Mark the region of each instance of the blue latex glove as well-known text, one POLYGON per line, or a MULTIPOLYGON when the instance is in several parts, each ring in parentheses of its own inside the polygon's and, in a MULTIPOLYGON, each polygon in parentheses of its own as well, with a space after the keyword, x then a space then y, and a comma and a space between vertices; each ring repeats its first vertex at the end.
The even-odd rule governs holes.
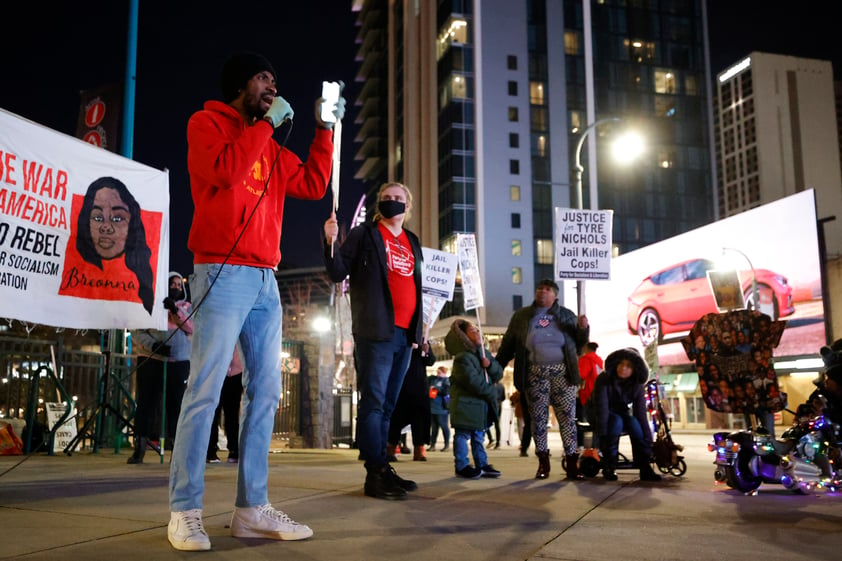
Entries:
MULTIPOLYGON (((345 114, 346 102, 345 98, 341 94, 341 92, 344 88, 344 83, 339 80, 340 88, 340 96, 332 112, 336 118, 336 121, 342 120, 345 114)), ((316 103, 316 121, 318 126, 328 129, 332 129, 335 123, 336 122, 326 122, 321 119, 322 107, 325 102, 325 98, 319 98, 316 103)))
POLYGON ((271 106, 264 116, 264 119, 268 120, 275 128, 279 127, 285 120, 293 120, 294 112, 290 104, 282 97, 279 96, 274 98, 271 106))

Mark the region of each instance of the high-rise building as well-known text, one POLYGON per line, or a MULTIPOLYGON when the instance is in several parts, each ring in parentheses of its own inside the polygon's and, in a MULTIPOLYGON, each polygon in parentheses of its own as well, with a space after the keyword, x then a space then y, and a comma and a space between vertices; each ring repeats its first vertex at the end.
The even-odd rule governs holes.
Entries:
MULTIPOLYGON (((514 309, 532 302, 536 280, 554 276, 553 208, 575 206, 576 196, 572 172, 575 148, 584 131, 589 131, 582 151, 584 208, 614 209, 614 251, 622 254, 710 222, 714 216, 708 131, 704 36, 701 0, 649 2, 533 0, 355 0, 352 5, 358 13, 361 93, 357 121, 360 125, 357 178, 369 182, 370 191, 385 179, 403 181, 413 190, 417 206, 409 226, 421 236, 422 244, 452 251, 457 233, 476 232, 485 301, 483 322, 489 329, 506 325, 514 309), (608 141, 623 127, 637 127, 646 139, 646 156, 627 169, 615 166, 607 155, 608 141)), ((464 313, 459 292, 442 316, 464 313)))
MULTIPOLYGON (((838 219, 823 223, 827 260, 838 260, 842 252, 842 182, 832 62, 757 52, 752 53, 717 76, 714 98, 714 113, 719 215, 723 218, 811 188, 815 190, 819 220, 833 216, 838 219)), ((794 223, 791 227, 808 227, 794 223)))

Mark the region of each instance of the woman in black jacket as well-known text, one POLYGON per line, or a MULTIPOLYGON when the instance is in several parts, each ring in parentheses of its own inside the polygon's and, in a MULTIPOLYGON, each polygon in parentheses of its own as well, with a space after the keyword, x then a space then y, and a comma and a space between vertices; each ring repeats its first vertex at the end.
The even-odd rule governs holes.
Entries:
MULTIPOLYGON (((539 464, 535 479, 546 479, 550 472, 549 452, 547 437, 549 406, 552 405, 557 417, 564 450, 564 462, 567 480, 579 479, 575 411, 579 383, 578 350, 588 341, 589 323, 585 315, 578 316, 558 303, 558 285, 552 279, 543 279, 537 284, 533 303, 516 311, 510 321, 495 358, 504 367, 514 358, 513 376, 515 388, 525 394, 527 408, 524 412, 524 418, 529 417, 539 464)), ((521 444, 522 456, 528 446, 521 444)))
POLYGON ((349 277, 352 322, 360 397, 358 408, 358 445, 367 472, 364 490, 366 495, 384 499, 406 499, 407 492, 418 488, 414 482, 400 478, 388 462, 386 451, 390 421, 410 361, 411 351, 422 343, 421 297, 423 256, 417 236, 402 227, 412 207, 411 193, 407 187, 399 183, 385 183, 377 194, 378 206, 372 222, 354 227, 337 250, 332 246, 338 235, 338 224, 334 212, 324 224, 324 258, 329 277, 336 283, 349 277))
POLYGON ((650 464, 652 445, 652 434, 648 420, 644 386, 649 376, 649 369, 642 357, 634 348, 616 350, 605 359, 605 370, 597 377, 590 399, 593 413, 591 421, 595 426, 602 455, 603 476, 606 480, 613 481, 618 480, 615 471, 617 464, 619 438, 622 433, 627 433, 631 439, 634 463, 639 469, 640 479, 644 481, 660 481, 661 477, 654 472, 650 464))

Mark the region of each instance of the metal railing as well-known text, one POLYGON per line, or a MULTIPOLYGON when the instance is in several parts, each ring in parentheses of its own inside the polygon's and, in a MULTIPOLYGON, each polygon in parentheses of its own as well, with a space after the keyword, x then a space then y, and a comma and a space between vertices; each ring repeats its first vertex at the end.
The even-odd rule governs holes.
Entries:
MULTIPOLYGON (((105 354, 97 352, 63 349, 61 339, 49 340, 0 336, 0 419, 19 419, 27 421, 27 437, 31 439, 34 451, 47 448, 50 428, 47 424, 46 403, 64 401, 59 388, 64 388, 67 397, 73 401, 77 412, 75 419, 82 449, 90 447, 95 451, 99 445, 120 447, 128 444, 127 438, 132 435, 133 427, 125 422, 133 420, 135 412, 135 382, 134 369, 137 364, 137 356, 111 353, 109 364, 108 380, 104 380, 105 354), (47 374, 55 371, 55 381, 47 374)), ((301 399, 300 368, 303 344, 296 342, 283 342, 284 366, 282 370, 282 394, 275 417, 274 428, 275 437, 285 439, 300 432, 301 399)))

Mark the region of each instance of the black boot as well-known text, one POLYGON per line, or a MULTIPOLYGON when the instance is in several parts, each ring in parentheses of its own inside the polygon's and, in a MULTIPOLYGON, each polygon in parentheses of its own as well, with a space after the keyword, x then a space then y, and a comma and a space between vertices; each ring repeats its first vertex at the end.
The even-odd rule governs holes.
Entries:
POLYGON ((640 444, 632 441, 633 460, 634 464, 639 468, 639 477, 641 481, 657 482, 662 480, 661 476, 655 473, 651 465, 651 450, 647 450, 640 444))
POLYGON ((646 481, 655 482, 663 480, 659 474, 655 473, 650 464, 646 464, 641 466, 639 470, 639 476, 641 481, 646 481))
POLYGON ((367 472, 364 488, 364 495, 387 500, 405 500, 408 496, 407 492, 393 476, 393 470, 387 465, 379 469, 375 468, 367 472))
POLYGON ((600 437, 600 441, 602 457, 601 463, 602 467, 603 478, 608 481, 616 481, 618 478, 615 471, 617 465, 619 441, 619 436, 606 435, 600 437))
POLYGON ((579 480, 584 478, 580 473, 578 467, 579 454, 574 454, 565 456, 565 461, 566 479, 571 480, 579 480))
POLYGON ((134 441, 134 451, 131 457, 128 457, 127 464, 142 464, 144 455, 148 440, 146 437, 135 436, 134 441))
POLYGON ((536 451, 536 456, 538 457, 539 463, 538 469, 535 478, 538 479, 545 479, 549 476, 550 468, 549 451, 536 451))

